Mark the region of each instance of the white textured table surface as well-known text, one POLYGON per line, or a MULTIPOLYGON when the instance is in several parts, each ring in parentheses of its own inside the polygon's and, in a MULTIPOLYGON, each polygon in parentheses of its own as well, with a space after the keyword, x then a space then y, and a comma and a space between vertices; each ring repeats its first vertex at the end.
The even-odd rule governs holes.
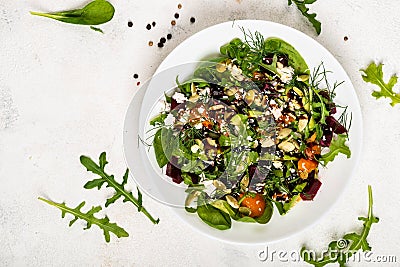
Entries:
MULTIPOLYGON (((132 97, 139 87, 135 83, 148 79, 168 53, 183 40, 202 29, 220 22, 236 19, 264 19, 284 24, 304 32, 325 46, 341 63, 354 83, 362 108, 364 120, 364 148, 360 163, 344 195, 329 213, 314 227, 284 241, 268 245, 269 250, 297 250, 305 243, 313 248, 322 249, 333 239, 341 237, 344 232, 360 230, 359 215, 365 215, 367 207, 367 185, 372 184, 375 198, 375 212, 382 220, 374 226, 368 239, 376 255, 397 255, 397 265, 400 260, 400 214, 398 206, 400 202, 400 140, 400 106, 390 107, 387 100, 376 101, 371 95, 372 87, 362 81, 359 70, 373 60, 385 62, 384 70, 387 75, 400 70, 400 30, 400 1, 346 0, 319 1, 312 6, 322 23, 323 30, 320 36, 316 36, 313 29, 294 7, 288 8, 286 0, 253 0, 143 1, 111 1, 117 10, 114 19, 102 27, 104 35, 82 26, 71 25, 29 15, 28 10, 57 11, 79 6, 81 1, 30 1, 0 1, 0 262, 0 266, 183 266, 304 265, 304 263, 260 261, 257 254, 268 246, 246 246, 227 244, 203 236, 182 223, 170 209, 144 196, 145 207, 162 220, 159 225, 154 226, 131 206, 118 201, 107 213, 131 234, 130 238, 116 239, 113 235, 110 243, 105 243, 101 232, 97 227, 83 232, 80 221, 68 229, 68 220, 60 218, 59 211, 37 200, 39 194, 57 201, 65 201, 72 206, 85 199, 89 205, 99 205, 112 190, 90 191, 81 188, 89 176, 78 161, 81 154, 97 157, 101 151, 107 151, 110 163, 109 170, 119 176, 125 169, 122 145, 122 129, 125 112, 132 97), (171 31, 173 37, 162 50, 157 48, 157 40, 171 31), (175 27, 169 25, 176 11, 181 15, 175 27), (146 30, 146 25, 154 21, 158 24, 153 30, 146 30), (149 40, 154 40, 154 47, 147 46, 149 40), (192 25, 189 20, 193 16, 197 21, 192 25), (177 4, 182 3, 183 8, 178 11, 177 4), (132 78, 134 73, 139 74, 139 79, 132 78), (130 19, 134 27, 126 26, 130 19), (348 42, 342 39, 348 35, 348 42)), ((366 266, 365 262, 350 265, 366 266)), ((131 180, 129 188, 135 188, 131 180)))

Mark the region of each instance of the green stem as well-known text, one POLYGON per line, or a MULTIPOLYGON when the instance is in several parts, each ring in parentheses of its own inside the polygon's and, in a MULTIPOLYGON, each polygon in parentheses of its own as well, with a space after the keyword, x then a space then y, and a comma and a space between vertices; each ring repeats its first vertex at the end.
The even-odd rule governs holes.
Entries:
POLYGON ((30 14, 38 16, 48 17, 49 18, 56 19, 60 19, 65 18, 65 16, 55 15, 53 14, 43 13, 31 11, 30 10, 30 14))

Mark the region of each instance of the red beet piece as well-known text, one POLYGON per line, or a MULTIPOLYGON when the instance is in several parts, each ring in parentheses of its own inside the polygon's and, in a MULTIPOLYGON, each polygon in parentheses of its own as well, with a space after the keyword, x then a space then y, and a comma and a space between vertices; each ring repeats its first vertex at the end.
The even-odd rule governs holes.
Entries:
POLYGON ((305 192, 301 193, 301 195, 300 195, 302 199, 308 201, 313 200, 316 195, 322 184, 318 179, 314 179, 308 187, 307 185, 305 192))
POLYGON ((337 134, 342 134, 347 132, 347 131, 344 126, 339 123, 333 116, 329 116, 327 117, 326 118, 326 122, 329 127, 332 128, 332 131, 337 134))
POLYGON ((166 169, 166 175, 172 178, 172 181, 178 184, 180 184, 183 180, 183 178, 181 176, 181 170, 175 166, 170 162, 168 162, 166 169))

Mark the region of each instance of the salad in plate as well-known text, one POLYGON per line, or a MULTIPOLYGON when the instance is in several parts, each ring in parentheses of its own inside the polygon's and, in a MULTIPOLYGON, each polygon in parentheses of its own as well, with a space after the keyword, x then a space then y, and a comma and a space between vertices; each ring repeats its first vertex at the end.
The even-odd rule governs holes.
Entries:
POLYGON ((242 29, 245 40, 237 38, 220 47, 220 56, 201 63, 188 80, 181 82, 177 76, 177 88, 165 93, 163 110, 150 121, 153 147, 158 165, 173 182, 187 185, 186 211, 196 213, 206 223, 212 227, 222 230, 231 228, 232 220, 265 224, 270 220, 275 206, 280 214, 284 215, 300 201, 309 201, 314 199, 321 185, 319 169, 326 166, 340 153, 350 158, 351 152, 346 143, 351 122, 347 109, 334 102, 336 88, 341 83, 329 84, 326 71, 322 63, 311 71, 303 58, 293 46, 283 40, 273 37, 266 39, 257 31, 253 34, 242 29))

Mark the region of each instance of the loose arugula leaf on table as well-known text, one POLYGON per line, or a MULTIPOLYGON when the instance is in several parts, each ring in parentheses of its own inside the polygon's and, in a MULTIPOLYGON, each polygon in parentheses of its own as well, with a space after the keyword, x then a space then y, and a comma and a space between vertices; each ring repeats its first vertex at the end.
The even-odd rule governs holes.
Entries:
POLYGON ((107 1, 103 0, 94 0, 81 9, 78 9, 66 11, 49 13, 45 13, 35 12, 31 11, 30 13, 33 15, 41 16, 57 20, 62 22, 74 24, 87 25, 97 25, 105 23, 109 21, 113 18, 115 10, 112 4, 107 1))
POLYGON ((396 93, 392 90, 394 86, 397 82, 398 77, 394 73, 391 77, 388 83, 385 83, 383 79, 383 73, 382 68, 383 64, 376 65, 373 61, 366 69, 360 69, 365 74, 361 76, 365 82, 371 83, 377 85, 382 90, 378 91, 373 91, 372 95, 377 99, 384 97, 392 99, 391 106, 397 105, 396 104, 400 103, 400 93, 396 93))
POLYGON ((341 153, 347 156, 347 158, 350 158, 351 154, 351 152, 349 148, 345 143, 347 138, 347 134, 339 134, 336 139, 332 139, 332 141, 329 147, 329 152, 325 154, 322 155, 320 160, 324 162, 322 163, 326 166, 328 162, 329 162, 333 161, 338 154, 341 153))
POLYGON ((39 197, 39 200, 43 201, 61 210, 63 219, 67 213, 71 214, 75 217, 70 221, 69 226, 71 226, 79 219, 85 220, 87 224, 84 230, 91 228, 92 225, 96 225, 103 230, 104 235, 106 242, 110 242, 110 232, 114 234, 119 238, 123 237, 127 237, 130 235, 126 231, 115 223, 111 223, 108 217, 100 218, 95 217, 94 215, 103 209, 100 206, 92 207, 89 211, 85 213, 80 210, 85 206, 85 201, 81 202, 76 208, 71 208, 66 206, 65 203, 58 203, 39 197))
POLYGON ((343 238, 336 241, 333 241, 329 244, 327 252, 326 252, 321 259, 319 256, 318 260, 312 258, 310 253, 305 253, 308 251, 304 246, 301 250, 301 255, 304 261, 317 267, 322 267, 329 263, 339 263, 340 266, 344 266, 348 259, 359 250, 366 251, 370 251, 371 248, 367 240, 367 238, 373 223, 378 223, 380 219, 373 215, 373 202, 372 189, 369 184, 368 189, 369 204, 368 211, 368 217, 359 217, 358 219, 364 222, 363 225, 363 229, 360 234, 354 233, 350 233, 343 236, 343 238))
POLYGON ((316 14, 314 13, 310 13, 308 7, 306 6, 312 4, 317 1, 315 0, 303 0, 305 1, 297 0, 288 0, 288 4, 289 6, 293 4, 294 3, 303 16, 306 17, 313 26, 318 35, 321 33, 321 23, 316 18, 316 14))
POLYGON ((123 177, 123 181, 121 184, 116 181, 113 175, 108 175, 105 171, 105 167, 107 163, 106 157, 106 153, 102 152, 99 158, 99 164, 96 164, 91 158, 82 155, 80 158, 80 162, 86 167, 87 171, 89 171, 100 176, 100 178, 95 179, 86 183, 83 187, 87 189, 92 189, 96 187, 99 189, 106 183, 106 187, 111 187, 115 190, 115 194, 111 198, 107 199, 105 206, 107 207, 121 197, 123 198, 123 202, 130 202, 137 207, 139 212, 143 212, 154 224, 158 224, 160 219, 154 219, 150 214, 142 205, 142 197, 141 193, 137 187, 138 194, 138 198, 135 198, 131 192, 126 191, 124 187, 127 183, 129 169, 127 169, 123 177))

